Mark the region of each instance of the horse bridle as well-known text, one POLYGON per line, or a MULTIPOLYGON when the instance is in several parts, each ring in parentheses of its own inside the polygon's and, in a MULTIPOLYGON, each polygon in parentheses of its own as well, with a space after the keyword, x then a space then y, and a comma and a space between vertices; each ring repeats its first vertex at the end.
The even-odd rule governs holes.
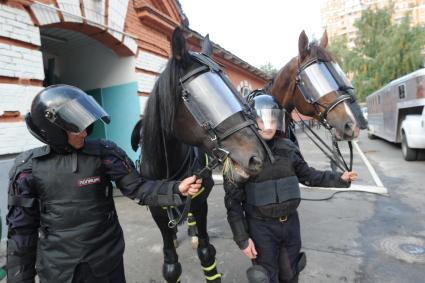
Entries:
MULTIPOLYGON (((219 165, 224 163, 230 152, 225 149, 221 146, 222 141, 243 128, 250 127, 262 144, 271 162, 274 162, 274 157, 268 146, 258 133, 253 117, 255 117, 246 102, 242 99, 224 73, 219 65, 206 55, 194 52, 189 52, 189 55, 201 65, 180 78, 181 96, 184 104, 200 126, 208 133, 209 139, 212 144, 211 154, 212 160, 204 167, 193 174, 200 178, 206 178, 210 176, 213 169, 219 165), (208 72, 217 74, 234 95, 241 107, 241 111, 236 112, 226 118, 230 118, 234 115, 241 115, 243 121, 237 123, 223 133, 217 132, 217 126, 203 111, 191 92, 185 84, 208 72)), ((173 218, 171 211, 172 208, 167 208, 167 212, 170 219, 168 225, 171 229, 185 220, 189 212, 192 198, 191 196, 187 196, 183 211, 179 213, 178 219, 173 218)))
POLYGON ((333 69, 329 66, 329 62, 324 61, 317 58, 312 58, 314 59, 308 61, 301 65, 298 60, 298 65, 296 77, 296 85, 300 91, 306 101, 314 107, 316 111, 316 114, 319 118, 319 122, 327 129, 329 130, 333 127, 327 122, 327 117, 330 111, 331 111, 339 104, 347 100, 353 101, 355 98, 353 94, 349 90, 353 88, 340 82, 344 80, 338 80, 336 72, 329 71, 336 80, 338 85, 338 89, 334 90, 339 94, 337 98, 327 106, 324 105, 319 102, 319 99, 312 99, 312 97, 306 94, 306 91, 304 87, 304 83, 301 77, 301 73, 307 68, 314 64, 320 63, 324 63, 329 69, 333 69), (320 107, 324 109, 323 113, 320 111, 320 107))
POLYGON ((232 84, 224 73, 219 65, 206 55, 194 52, 190 52, 191 57, 201 64, 201 66, 191 71, 180 79, 180 85, 182 89, 182 98, 187 108, 200 126, 208 133, 210 140, 213 145, 212 150, 212 162, 215 167, 223 163, 229 154, 229 152, 221 147, 221 142, 233 134, 246 127, 250 127, 261 142, 268 155, 271 162, 275 161, 273 155, 267 145, 258 133, 256 124, 254 121, 255 119, 251 109, 234 88, 232 84), (193 94, 185 87, 185 83, 198 76, 208 72, 217 74, 220 78, 233 93, 233 95, 241 106, 241 110, 232 115, 237 115, 242 114, 243 121, 236 124, 231 127, 223 133, 217 132, 217 127, 202 111, 195 99, 192 99, 193 94))
POLYGON ((339 104, 348 100, 353 101, 355 98, 351 91, 353 87, 343 83, 345 81, 337 77, 338 73, 329 66, 328 63, 317 58, 314 58, 301 65, 298 60, 298 67, 296 77, 296 85, 306 101, 314 107, 316 111, 316 114, 319 118, 319 122, 331 133, 333 149, 331 149, 321 137, 314 132, 311 128, 301 117, 297 111, 296 113, 301 121, 324 147, 321 147, 306 131, 305 133, 322 152, 341 170, 351 171, 353 163, 353 150, 351 141, 348 141, 348 144, 350 152, 350 163, 347 164, 339 148, 335 135, 332 131, 332 127, 327 120, 328 114, 339 104), (310 66, 319 63, 324 63, 329 70, 328 70, 334 79, 339 88, 335 90, 339 95, 335 100, 327 106, 321 104, 318 99, 312 99, 312 96, 308 95, 307 91, 304 87, 304 83, 301 77, 301 73, 310 66), (324 112, 319 111, 321 106, 324 110, 324 112))

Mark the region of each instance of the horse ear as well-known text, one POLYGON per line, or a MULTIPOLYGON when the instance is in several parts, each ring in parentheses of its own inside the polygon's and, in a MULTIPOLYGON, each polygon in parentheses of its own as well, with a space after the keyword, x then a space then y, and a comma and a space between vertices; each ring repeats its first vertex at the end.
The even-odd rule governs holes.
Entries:
POLYGON ((204 39, 202 45, 202 53, 210 57, 212 57, 213 53, 213 47, 209 38, 209 34, 207 34, 204 39))
POLYGON ((301 61, 305 59, 308 56, 309 52, 309 40, 304 30, 300 33, 298 45, 299 51, 299 56, 301 61))
POLYGON ((180 27, 176 27, 173 32, 171 40, 172 52, 172 57, 178 60, 180 60, 185 57, 186 52, 187 54, 186 44, 186 40, 184 36, 183 31, 180 27))
POLYGON ((328 43, 328 38, 327 31, 325 30, 322 36, 319 46, 325 49, 327 47, 328 43))

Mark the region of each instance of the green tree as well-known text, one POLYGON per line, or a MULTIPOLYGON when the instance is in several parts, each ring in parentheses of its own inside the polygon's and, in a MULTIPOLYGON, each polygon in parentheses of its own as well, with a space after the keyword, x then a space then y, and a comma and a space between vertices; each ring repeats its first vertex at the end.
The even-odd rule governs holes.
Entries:
POLYGON ((356 89, 357 96, 363 101, 365 97, 383 86, 392 80, 416 70, 421 67, 422 61, 421 51, 425 44, 425 30, 423 26, 411 27, 409 14, 398 23, 392 23, 393 7, 386 7, 388 8, 374 10, 370 9, 363 11, 361 17, 355 22, 355 26, 358 30, 354 48, 348 49, 346 38, 336 38, 330 45, 330 49, 339 60, 344 70, 353 75, 353 84, 356 89))
POLYGON ((264 64, 259 67, 259 69, 265 73, 270 77, 274 77, 277 74, 278 70, 269 62, 265 64, 264 64))

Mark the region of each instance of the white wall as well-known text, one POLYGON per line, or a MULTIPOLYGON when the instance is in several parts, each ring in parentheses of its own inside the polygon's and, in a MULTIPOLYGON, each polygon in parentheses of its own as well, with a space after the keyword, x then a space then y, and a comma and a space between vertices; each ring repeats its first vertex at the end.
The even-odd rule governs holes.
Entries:
MULTIPOLYGON (((39 146, 41 143, 32 136, 28 131, 24 122, 0 122, 0 155, 22 152, 22 151, 39 146)), ((19 111, 21 115, 25 115, 30 109, 33 98, 43 87, 17 85, 11 84, 0 84, 0 112, 2 115, 4 111, 19 111)))
POLYGON ((120 57, 111 50, 94 40, 92 44, 79 48, 79 49, 58 58, 57 66, 60 77, 60 81, 64 83, 77 86, 82 89, 87 90, 108 87, 116 85, 128 83, 136 81, 135 68, 135 60, 134 56, 126 57, 120 57))

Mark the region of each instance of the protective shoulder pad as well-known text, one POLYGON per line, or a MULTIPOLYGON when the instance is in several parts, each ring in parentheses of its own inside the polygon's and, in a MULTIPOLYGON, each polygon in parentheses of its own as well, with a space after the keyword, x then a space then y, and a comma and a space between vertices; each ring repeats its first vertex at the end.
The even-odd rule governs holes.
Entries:
POLYGON ((50 147, 46 145, 47 146, 44 146, 25 151, 18 155, 15 159, 14 164, 10 170, 9 173, 9 178, 11 181, 14 180, 17 175, 23 171, 32 167, 32 159, 44 156, 50 153, 50 147))
POLYGON ((108 140, 102 139, 99 139, 95 140, 87 141, 83 149, 83 152, 90 155, 104 156, 113 154, 121 159, 125 159, 127 155, 126 154, 122 149, 113 142, 108 140))
POLYGON ((299 148, 289 139, 285 138, 279 138, 278 140, 277 138, 275 145, 277 150, 285 150, 289 152, 299 152, 299 148))

